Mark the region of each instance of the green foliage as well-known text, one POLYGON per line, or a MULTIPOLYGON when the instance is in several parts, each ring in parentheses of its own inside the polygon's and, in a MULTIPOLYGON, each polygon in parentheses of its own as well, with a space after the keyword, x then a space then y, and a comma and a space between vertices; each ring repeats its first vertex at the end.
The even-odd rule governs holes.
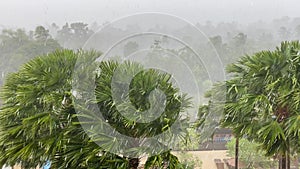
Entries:
POLYGON ((115 62, 104 62, 100 64, 101 74, 96 79, 96 96, 97 103, 104 118, 107 119, 111 126, 121 133, 133 137, 150 137, 161 133, 169 129, 179 116, 179 113, 185 110, 188 104, 185 94, 184 96, 178 95, 179 89, 173 87, 170 81, 171 76, 165 73, 161 73, 153 69, 145 70, 139 64, 127 62, 123 64, 119 64, 115 62), (138 114, 147 113, 147 117, 154 116, 153 112, 159 112, 164 111, 158 118, 149 123, 140 123, 134 121, 142 120, 143 116, 138 114), (127 94, 124 91, 130 79, 129 91, 129 97, 121 98, 122 96, 127 94), (166 100, 157 92, 151 95, 152 91, 158 89, 166 95, 166 100), (121 116, 122 112, 136 120, 131 120, 121 116), (131 75, 135 75, 131 81, 131 79, 131 75), (112 82, 113 78, 115 78, 116 82, 112 82), (164 107, 163 102, 165 102, 165 109, 163 110, 164 107), (149 131, 149 127, 154 130, 149 131))
POLYGON ((180 163, 177 157, 173 155, 168 151, 168 152, 163 153, 159 155, 153 156, 148 158, 145 164, 145 169, 154 169, 158 168, 173 169, 185 169, 183 164, 180 163))
POLYGON ((0 62, 0 74, 1 72, 0 81, 1 85, 6 74, 17 71, 19 68, 19 66, 33 58, 40 55, 46 54, 62 47, 57 42, 51 38, 49 34, 45 35, 45 39, 41 39, 43 35, 42 34, 41 29, 44 29, 45 33, 47 33, 46 29, 42 27, 37 27, 37 32, 35 32, 37 39, 34 39, 28 35, 25 31, 21 29, 17 29, 16 31, 12 30, 3 30, 0 36, 0 43, 1 41, 0 50, 0 57, 2 62, 0 62))
POLYGON ((196 167, 201 169, 202 167, 201 168, 202 164, 202 161, 197 156, 185 151, 182 151, 175 155, 179 156, 178 157, 180 162, 184 169, 192 169, 196 168, 196 167))
POLYGON ((70 51, 57 51, 45 57, 38 57, 24 65, 18 72, 9 75, 1 93, 1 97, 4 101, 0 116, 1 132, 0 143, 1 151, 0 164, 1 166, 6 163, 11 164, 20 163, 24 166, 33 167, 44 164, 46 160, 53 156, 63 146, 62 142, 64 127, 70 123, 71 115, 75 113, 73 109, 69 107, 64 107, 61 103, 67 91, 72 90, 69 82, 73 67, 76 60, 76 56, 74 52, 70 51))
MULTIPOLYGON (((259 144, 254 142, 251 142, 244 138, 240 138, 242 139, 239 139, 239 159, 245 164, 247 169, 262 168, 266 169, 269 168, 269 169, 275 167, 277 163, 277 162, 270 158, 265 156, 265 152, 259 149, 259 144)), ((228 155, 233 158, 235 157, 235 145, 236 139, 234 138, 229 142, 228 142, 226 146, 228 150, 228 155)))
POLYGON ((205 119, 209 117, 209 111, 222 117, 220 121, 217 121, 222 127, 231 128, 237 137, 247 136, 248 139, 253 140, 259 144, 261 149, 269 156, 281 155, 284 156, 288 155, 291 156, 299 151, 299 140, 300 135, 299 116, 300 100, 299 102, 300 76, 299 72, 300 68, 300 44, 297 40, 293 42, 282 42, 280 47, 273 51, 262 51, 250 56, 248 55, 244 56, 236 63, 229 65, 227 68, 228 73, 230 73, 231 79, 216 85, 209 93, 208 96, 210 99, 209 104, 201 107, 199 113, 198 127, 203 127, 208 120, 205 119), (222 90, 226 96, 226 101, 220 101, 222 90), (224 92, 224 86, 227 86, 224 92))
POLYGON ((45 41, 50 37, 49 30, 46 30, 43 26, 40 26, 36 27, 34 34, 35 38, 40 41, 45 41))
POLYGON ((290 124, 297 122, 297 118, 299 115, 297 99, 295 101, 296 94, 299 90, 299 80, 300 44, 297 42, 284 42, 274 51, 263 51, 251 56, 244 56, 239 62, 228 67, 228 70, 234 77, 226 82, 228 89, 228 99, 226 105, 226 111, 224 121, 224 125, 233 127, 237 133, 242 133, 247 135, 251 138, 255 138, 262 146, 266 151, 267 155, 273 155, 279 153, 285 153, 290 143, 292 142, 291 151, 299 151, 299 135, 295 134, 291 136, 291 133, 298 133, 300 129, 289 128, 290 124))
POLYGON ((221 122, 223 114, 225 109, 224 108, 226 96, 225 97, 226 88, 224 84, 225 83, 218 83, 214 85, 212 89, 205 93, 205 97, 209 99, 208 104, 200 105, 198 111, 197 115, 197 119, 194 124, 194 126, 197 130, 199 134, 199 141, 202 142, 209 140, 214 134, 217 128, 221 127, 220 121, 221 122))
POLYGON ((88 39, 94 32, 89 29, 87 24, 80 22, 77 22, 69 24, 67 23, 59 30, 57 32, 56 40, 65 48, 73 49, 77 49, 82 48, 88 39))
MULTIPOLYGON (((19 71, 8 76, 5 84, 1 92, 1 97, 4 102, 0 112, 0 167, 6 164, 12 165, 17 164, 21 164, 25 168, 41 166, 50 160, 53 168, 63 169, 66 168, 76 168, 80 169, 89 168, 129 168, 131 159, 121 155, 112 154, 94 142, 98 139, 106 140, 107 136, 103 135, 100 137, 90 137, 82 127, 74 108, 74 97, 72 92, 73 75, 75 66, 82 67, 76 64, 79 58, 94 61, 100 54, 93 51, 88 52, 82 51, 75 52, 70 50, 60 50, 36 58, 23 65, 19 71)), ((107 118, 110 125, 119 131, 125 134, 137 137, 149 137, 168 130, 168 126, 171 126, 174 120, 189 104, 188 100, 182 95, 178 94, 178 89, 172 86, 169 75, 153 70, 144 70, 141 65, 134 63, 128 63, 122 64, 107 61, 109 62, 101 62, 99 66, 101 73, 96 75, 96 103, 102 110, 103 116, 107 118), (155 88, 158 88, 166 93, 166 109, 165 116, 158 117, 154 124, 144 125, 139 124, 134 121, 123 118, 118 113, 117 109, 112 100, 111 78, 117 67, 122 67, 121 71, 130 72, 140 71, 140 73, 135 76, 130 85, 129 100, 136 109, 141 111, 149 109, 149 103, 155 103, 155 98, 154 100, 147 94, 155 88)), ((177 166, 176 157, 170 154, 166 155, 162 154, 157 157, 164 156, 171 167, 177 166)), ((114 146, 115 142, 108 141, 105 145, 114 146)), ((85 114, 85 116, 90 119, 90 114, 85 114)), ((101 126, 94 125, 96 129, 101 126)))
POLYGON ((199 139, 199 135, 200 135, 198 131, 192 126, 188 128, 187 128, 186 132, 183 138, 184 139, 181 139, 173 150, 180 151, 189 151, 198 150, 199 148, 200 141, 199 139))

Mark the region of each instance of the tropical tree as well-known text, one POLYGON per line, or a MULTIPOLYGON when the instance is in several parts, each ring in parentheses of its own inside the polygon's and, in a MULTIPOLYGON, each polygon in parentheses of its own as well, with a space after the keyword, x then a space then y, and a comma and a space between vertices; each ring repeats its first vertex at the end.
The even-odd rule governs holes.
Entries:
POLYGON ((47 41, 38 40, 30 37, 24 30, 20 29, 14 30, 7 29, 2 31, 2 33, 0 36, 1 45, 0 46, 0 57, 3 62, 0 63, 0 74, 1 72, 0 81, 1 86, 5 76, 5 75, 11 72, 17 71, 19 68, 19 66, 28 61, 36 56, 48 53, 61 48, 57 41, 53 40, 49 36, 47 41))
POLYGON ((233 90, 243 93, 243 95, 233 102, 228 102, 227 107, 227 116, 224 120, 225 124, 231 125, 229 121, 234 121, 239 122, 234 124, 236 129, 254 139, 261 144, 261 148, 265 149, 268 156, 277 155, 281 156, 281 168, 289 168, 289 158, 291 154, 299 151, 299 116, 297 96, 295 95, 299 90, 299 54, 300 46, 298 41, 295 42, 283 42, 274 52, 266 51, 260 52, 251 57, 247 56, 241 59, 239 63, 231 65, 227 70, 235 76, 229 83, 228 87, 233 90))
POLYGON ((221 83, 214 84, 213 88, 206 92, 204 97, 209 100, 207 104, 200 105, 197 114, 197 119, 195 122, 194 126, 197 130, 199 134, 200 142, 207 141, 207 139, 212 137, 217 129, 221 127, 222 127, 221 121, 225 108, 226 95, 225 94, 226 90, 226 86, 223 82, 221 83))
POLYGON ((77 49, 81 48, 88 39, 94 32, 88 28, 88 24, 87 24, 80 22, 76 22, 69 24, 67 23, 59 30, 57 32, 56 38, 58 41, 64 48, 77 49))
MULTIPOLYGON (((83 115, 83 120, 86 128, 88 128, 88 133, 93 136, 93 140, 107 150, 111 152, 121 152, 127 156, 129 168, 137 168, 139 164, 139 152, 143 152, 149 155, 149 150, 154 152, 158 149, 162 148, 158 156, 162 156, 163 161, 158 167, 180 168, 178 159, 170 154, 170 150, 163 150, 164 145, 157 139, 155 144, 151 138, 166 132, 170 132, 172 127, 177 119, 180 118, 180 113, 189 107, 189 101, 186 96, 178 93, 179 89, 173 87, 170 82, 171 78, 170 74, 163 73, 153 69, 145 69, 139 64, 130 62, 120 63, 112 61, 110 62, 102 62, 99 67, 101 71, 96 76, 96 80, 95 92, 96 98, 95 102, 101 113, 101 117, 99 117, 99 113, 95 112, 93 108, 89 109, 93 105, 93 101, 88 104, 81 96, 86 94, 85 90, 76 90, 80 96, 79 98, 84 104, 79 107, 88 107, 89 111, 80 109, 79 116, 83 115), (132 138, 130 139, 124 139, 124 136, 132 138), (104 134, 108 137, 103 138, 104 134), (112 127, 112 130, 106 129, 112 127), (155 147, 148 148, 155 145, 155 147)), ((156 158, 148 158, 147 163, 158 165, 157 161, 153 163, 156 158)), ((186 133, 186 131, 180 132, 174 134, 174 136, 186 133)), ((173 136, 172 134, 167 140, 171 141, 173 136)), ((181 131, 181 126, 177 126, 181 131)))
POLYGON ((41 41, 45 41, 49 38, 50 38, 49 30, 46 29, 42 26, 37 26, 35 30, 34 35, 36 39, 41 41))
MULTIPOLYGON (((221 122, 222 126, 232 128, 234 133, 241 136, 246 135, 249 140, 253 140, 261 145, 259 147, 266 151, 266 155, 280 157, 280 163, 279 168, 284 169, 289 168, 289 157, 293 154, 299 151, 300 118, 299 107, 299 98, 297 94, 299 94, 299 79, 300 45, 298 41, 293 42, 283 42, 280 47, 277 47, 275 51, 265 51, 259 52, 251 56, 244 56, 236 63, 228 66, 228 71, 232 78, 222 84, 227 86, 226 93, 226 101, 223 105, 224 109, 221 122)), ((213 90, 219 90, 217 88, 213 90)), ((221 104, 216 104, 220 106, 221 104)))
MULTIPOLYGON (((239 141, 239 158, 246 166, 246 168, 262 168, 266 169, 269 168, 274 168, 274 166, 276 166, 275 162, 272 158, 268 157, 265 156, 265 152, 261 150, 258 149, 259 145, 258 143, 250 141, 245 138, 241 138, 239 141)), ((235 157, 236 139, 234 138, 226 144, 226 146, 228 150, 227 152, 230 157, 235 157)))
POLYGON ((1 140, 0 144, 1 150, 1 166, 6 163, 11 165, 19 163, 25 168, 40 166, 44 164, 58 150, 62 143, 64 126, 70 121, 71 108, 66 108, 61 104, 66 91, 72 89, 68 81, 71 74, 72 67, 75 63, 76 59, 76 55, 74 52, 65 50, 66 51, 58 51, 50 54, 46 57, 38 57, 23 66, 19 72, 9 75, 1 93, 2 99, 4 103, 1 109, 1 140), (61 117, 70 117, 68 119, 61 117))
MULTIPOLYGON (((139 162, 139 158, 133 158, 109 152, 106 145, 112 147, 115 143, 110 140, 102 144, 97 144, 99 140, 107 140, 105 135, 99 134, 95 136, 83 129, 79 116, 88 118, 93 114, 96 119, 100 119, 98 114, 81 111, 87 114, 77 113, 74 102, 75 95, 72 91, 73 85, 73 71, 76 66, 82 67, 82 65, 75 64, 79 57, 86 57, 90 66, 101 54, 93 51, 89 52, 80 51, 76 52, 69 50, 60 50, 34 59, 25 64, 18 72, 9 75, 1 92, 1 97, 3 101, 3 105, 0 112, 0 151, 1 155, 0 160, 0 168, 6 164, 10 165, 19 164, 24 168, 30 168, 45 165, 50 159, 52 168, 137 168, 139 162)), ((173 87, 170 81, 170 75, 152 70, 144 70, 143 67, 135 63, 128 63, 120 64, 116 62, 109 61, 98 64, 101 73, 95 75, 96 79, 96 100, 92 100, 101 110, 109 125, 113 127, 119 132, 134 137, 149 137, 167 131, 174 121, 188 105, 188 100, 183 96, 179 94, 179 90, 173 87), (153 122, 145 125, 123 117, 119 114, 118 109, 114 103, 112 96, 111 82, 114 72, 120 66, 128 69, 121 69, 129 72, 134 70, 138 67, 141 72, 133 78, 129 95, 129 99, 136 110, 142 111, 149 109, 150 104, 155 103, 156 100, 147 100, 149 92, 157 87, 166 94, 166 111, 153 122)), ((174 168, 180 164, 176 157, 172 155, 167 151, 157 156, 162 156, 164 162, 159 163, 155 162, 156 158, 149 158, 147 164, 152 164, 156 166, 174 168)), ((95 129, 99 129, 103 123, 98 122, 94 126, 95 129)), ((89 103, 90 99, 85 101, 89 103)), ((115 85, 123 85, 119 83, 115 85)), ((130 103, 122 103, 125 105, 130 103)))

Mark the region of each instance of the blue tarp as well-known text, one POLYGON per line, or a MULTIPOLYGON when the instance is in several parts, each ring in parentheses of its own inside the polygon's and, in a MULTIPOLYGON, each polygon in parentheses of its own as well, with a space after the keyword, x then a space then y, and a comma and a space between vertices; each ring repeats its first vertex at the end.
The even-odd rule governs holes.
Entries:
POLYGON ((51 162, 50 161, 46 161, 48 162, 41 168, 46 169, 50 169, 51 165, 51 162))

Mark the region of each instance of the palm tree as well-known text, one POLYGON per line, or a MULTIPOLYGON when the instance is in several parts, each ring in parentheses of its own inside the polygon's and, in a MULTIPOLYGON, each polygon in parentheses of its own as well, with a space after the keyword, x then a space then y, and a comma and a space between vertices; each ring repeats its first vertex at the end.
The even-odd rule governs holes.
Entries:
MULTIPOLYGON (((12 165, 19 164, 24 168, 30 168, 44 165, 50 160, 53 168, 125 168, 137 168, 139 158, 129 158, 120 154, 110 153, 107 147, 113 147, 116 142, 112 142, 95 130, 86 131, 82 126, 82 118, 97 120, 95 121, 97 125, 93 125, 94 129, 99 129, 103 123, 99 122, 99 114, 83 110, 79 114, 74 103, 77 97, 71 92, 74 87, 74 69, 77 65, 76 63, 80 57, 86 57, 88 61, 93 62, 102 54, 92 51, 88 52, 82 51, 75 52, 70 50, 59 50, 44 56, 37 57, 24 65, 18 72, 12 74, 8 77, 4 86, 1 92, 1 97, 3 101, 3 105, 0 112, 0 131, 1 135, 0 140, 0 167, 6 164, 12 165), (99 140, 106 140, 99 147, 99 140)), ((135 63, 130 63, 120 64, 116 62, 109 61, 98 64, 101 73, 96 75, 96 86, 95 90, 96 100, 86 100, 86 104, 95 103, 100 108, 103 115, 112 127, 119 132, 134 137, 147 138, 169 130, 174 121, 189 104, 185 96, 180 94, 178 89, 174 88, 170 80, 170 75, 153 70, 145 70, 142 66, 135 63), (132 79, 128 98, 132 105, 128 106, 128 102, 119 103, 128 108, 133 108, 142 112, 148 110, 150 104, 156 103, 157 100, 151 98, 151 91, 157 87, 166 94, 166 98, 165 102, 166 107, 165 112, 151 123, 141 123, 134 120, 122 117, 119 112, 120 108, 117 108, 112 97, 112 90, 123 89, 118 87, 111 89, 111 80, 113 76, 113 72, 120 66, 127 69, 119 69, 131 72, 136 68, 141 72, 132 79)), ((179 161, 170 157, 169 168, 179 165, 179 161)), ((167 155, 163 152, 162 156, 173 157, 168 150, 167 155)), ((169 158, 165 158, 164 163, 160 163, 159 166, 164 166, 169 158)), ((136 147, 143 146, 138 141, 135 146, 136 147)), ((120 109, 126 112, 131 112, 126 109, 120 109)), ((115 85, 122 85, 122 83, 116 83, 115 85)), ((80 82, 84 82, 83 76, 80 82)))
MULTIPOLYGON (((96 74, 95 83, 95 92, 96 100, 90 99, 90 103, 78 96, 77 102, 80 106, 80 120, 85 124, 84 127, 89 133, 94 141, 110 152, 122 152, 123 155, 127 156, 129 168, 137 168, 139 164, 139 152, 148 153, 147 155, 154 155, 148 151, 166 154, 163 152, 169 152, 169 149, 165 150, 163 142, 167 140, 152 139, 153 138, 167 131, 170 132, 173 125, 176 125, 175 121, 180 117, 180 113, 189 107, 189 101, 184 94, 179 94, 179 89, 172 86, 170 74, 163 73, 153 69, 145 69, 138 63, 127 62, 121 63, 112 61, 108 62, 101 62, 99 66, 100 72, 96 74), (101 113, 101 117, 99 117, 99 110, 101 113), (157 115, 158 111, 162 114, 157 115), (103 135, 107 136, 104 140, 103 135), (98 112, 93 110, 99 109, 98 112), (87 109, 82 109, 83 106, 87 109)), ((76 91, 80 95, 84 95, 89 92, 85 90, 81 90, 79 86, 76 91)), ((166 138, 171 141, 176 134, 184 135, 185 131, 170 135, 166 138)), ((170 164, 171 167, 177 163, 170 164)))
MULTIPOLYGON (((221 126, 232 128, 234 133, 244 136, 261 144, 261 148, 267 151, 267 156, 275 156, 280 157, 280 169, 290 169, 289 157, 299 151, 300 122, 299 103, 300 76, 299 72, 300 68, 300 45, 298 41, 293 42, 283 42, 280 47, 277 47, 275 51, 262 51, 257 53, 252 56, 244 56, 236 63, 228 66, 227 70, 230 74, 231 78, 223 83, 226 87, 226 102, 218 102, 211 99, 209 106, 216 105, 220 107, 224 106, 222 113, 222 119, 220 122, 221 126)), ((220 85, 211 90, 214 91, 220 91, 220 85)), ((218 98, 217 94, 210 97, 218 98)))
POLYGON ((294 42, 283 42, 280 47, 277 47, 275 51, 265 51, 259 52, 251 56, 246 56, 240 59, 238 63, 229 66, 228 71, 234 77, 226 82, 228 90, 227 96, 226 109, 224 116, 223 125, 233 127, 237 132, 245 134, 249 138, 261 143, 261 148, 265 149, 268 156, 281 155, 281 169, 290 169, 289 158, 291 154, 299 150, 299 134, 300 130, 299 125, 299 111, 297 102, 298 98, 296 94, 298 94, 300 82, 299 78, 300 48, 299 41, 294 42))
POLYGON ((2 100, 4 101, 0 114, 1 132, 0 145, 1 149, 0 166, 7 164, 20 164, 25 168, 41 166, 57 152, 60 148, 63 137, 64 126, 68 124, 71 119, 69 115, 73 112, 71 108, 62 106, 62 100, 71 87, 68 82, 71 71, 76 61, 76 53, 68 50, 58 51, 52 53, 47 56, 37 58, 24 65, 21 70, 16 73, 9 75, 1 93, 2 100))

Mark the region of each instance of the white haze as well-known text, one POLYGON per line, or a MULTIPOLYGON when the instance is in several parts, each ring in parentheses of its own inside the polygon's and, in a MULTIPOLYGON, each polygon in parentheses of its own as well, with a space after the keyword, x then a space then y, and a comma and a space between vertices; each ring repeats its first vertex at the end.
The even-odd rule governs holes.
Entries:
POLYGON ((96 22, 100 24, 105 22, 114 20, 124 16, 145 12, 157 12, 166 13, 178 16, 187 20, 193 23, 202 22, 209 20, 215 23, 218 22, 238 22, 244 24, 260 20, 265 21, 269 21, 283 16, 296 17, 300 17, 299 0, 213 0, 131 0, 0 0, 0 29, 4 27, 11 27, 9 28, 20 27, 31 29, 38 25, 46 25, 54 22, 60 25, 64 24, 66 22, 74 22, 78 21, 88 23, 96 22))

